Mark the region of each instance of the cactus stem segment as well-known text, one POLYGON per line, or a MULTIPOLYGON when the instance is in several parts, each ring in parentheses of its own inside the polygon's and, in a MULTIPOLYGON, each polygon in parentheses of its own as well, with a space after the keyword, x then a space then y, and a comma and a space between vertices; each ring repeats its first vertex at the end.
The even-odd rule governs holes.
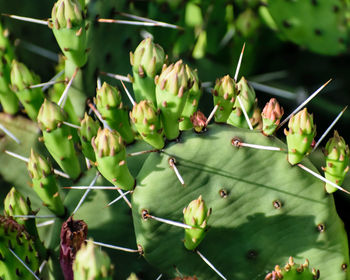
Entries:
POLYGON ((248 125, 250 130, 253 130, 253 128, 248 115, 243 103, 239 95, 238 94, 237 99, 239 103, 243 113, 248 125))
POLYGON ((130 153, 129 152, 128 156, 133 157, 133 156, 137 156, 145 154, 154 152, 158 152, 162 150, 155 149, 151 149, 153 150, 147 150, 138 152, 130 153))
POLYGON ((305 171, 309 173, 319 179, 326 183, 331 185, 336 188, 348 194, 350 194, 350 192, 341 187, 334 183, 328 180, 322 176, 311 170, 303 165, 299 163, 296 165, 298 166, 305 171))
POLYGON ((48 25, 48 21, 46 20, 42 20, 26 17, 14 15, 2 13, 1 15, 4 16, 18 20, 29 22, 45 25, 48 25))
POLYGON ((206 122, 206 126, 208 125, 214 116, 219 107, 219 106, 220 105, 216 104, 210 114, 206 122))
POLYGON ((119 187, 113 186, 72 186, 68 187, 62 187, 65 189, 76 189, 80 190, 85 189, 90 189, 107 190, 113 190, 120 189, 119 187))
POLYGON ((154 26, 170 28, 175 29, 183 29, 180 27, 175 25, 157 21, 153 22, 145 21, 133 21, 125 20, 107 19, 98 19, 97 21, 101 23, 113 23, 129 25, 144 26, 154 26))
POLYGON ((126 87, 123 81, 121 79, 120 81, 129 99, 133 106, 135 106, 136 103, 135 102, 130 93, 126 87))
POLYGON ((111 202, 107 204, 109 205, 105 206, 108 207, 113 204, 115 203, 131 192, 132 191, 128 191, 119 196, 111 202))
POLYGON ((185 184, 184 180, 178 170, 176 166, 176 162, 175 158, 169 158, 169 160, 168 161, 170 166, 174 171, 176 175, 182 186, 185 186, 185 184))
POLYGON ((290 118, 294 115, 300 110, 310 101, 325 87, 330 83, 332 79, 330 79, 320 87, 311 95, 303 102, 291 113, 280 123, 276 130, 283 126, 286 122, 288 122, 290 118))
MULTIPOLYGON (((28 163, 29 159, 13 152, 6 150, 4 152, 9 155, 13 157, 28 163)), ((69 175, 59 170, 55 169, 54 168, 54 173, 59 176, 69 179, 70 178, 69 175)))
POLYGON ((63 80, 58 81, 54 80, 51 81, 51 80, 47 82, 34 85, 31 85, 27 87, 31 89, 35 88, 39 88, 42 87, 42 88, 51 86, 52 85, 59 83, 65 83, 65 81, 63 80))
POLYGON ((189 225, 179 222, 166 219, 154 216, 149 214, 148 211, 144 209, 141 214, 142 214, 142 217, 144 220, 151 219, 155 220, 159 222, 167 224, 178 227, 188 229, 193 229, 193 227, 189 225))
POLYGON ((62 123, 66 125, 76 129, 80 129, 81 127, 77 125, 69 123, 70 122, 63 121, 62 123))
POLYGON ((337 116, 334 120, 322 135, 316 143, 312 151, 316 150, 319 145, 326 136, 343 114, 347 108, 349 106, 346 106, 337 116))
POLYGON ((234 138, 231 140, 231 144, 236 147, 246 147, 263 150, 280 151, 285 151, 282 148, 270 146, 267 146, 252 144, 242 142, 239 138, 234 138))
MULTIPOLYGON (((83 195, 78 204, 74 210, 72 214, 72 216, 76 213, 86 198, 91 189, 92 188, 88 188, 83 195)), ((101 173, 97 173, 93 180, 91 182, 89 186, 91 187, 92 186, 95 184, 100 174, 101 173)))
POLYGON ((196 252, 207 265, 217 274, 223 279, 226 280, 226 279, 220 271, 216 269, 214 265, 202 254, 197 250, 195 250, 196 252))
POLYGON ((137 249, 131 249, 123 247, 112 245, 104 243, 91 240, 88 240, 87 238, 86 242, 91 242, 95 245, 112 249, 117 250, 123 251, 126 252, 134 253, 138 253, 141 252, 137 249))
POLYGON ((234 81, 237 82, 239 71, 240 69, 243 56, 245 47, 245 43, 244 43, 242 48, 238 63, 236 69, 236 71, 234 77, 234 81))
POLYGON ((9 250, 22 265, 36 278, 34 279, 40 280, 40 279, 26 264, 11 248, 8 248, 9 250))
POLYGON ((130 76, 125 76, 117 74, 110 73, 106 72, 100 71, 100 74, 103 75, 119 80, 130 83, 132 82, 129 77, 130 76))
POLYGON ((104 127, 111 131, 112 130, 110 126, 107 123, 102 117, 100 113, 95 107, 90 100, 89 102, 88 100, 88 105, 94 113, 99 120, 100 120, 103 125, 103 127, 104 127))
POLYGON ((73 81, 79 70, 79 67, 77 67, 74 72, 66 87, 59 100, 57 104, 59 106, 62 108, 64 108, 68 95, 69 90, 73 82, 73 81))
POLYGON ((19 139, 12 133, 1 124, 0 125, 0 130, 1 130, 8 136, 12 139, 18 144, 20 144, 21 143, 19 139))
POLYGON ((53 219, 51 220, 50 220, 37 224, 37 228, 46 226, 54 224, 55 220, 53 219))

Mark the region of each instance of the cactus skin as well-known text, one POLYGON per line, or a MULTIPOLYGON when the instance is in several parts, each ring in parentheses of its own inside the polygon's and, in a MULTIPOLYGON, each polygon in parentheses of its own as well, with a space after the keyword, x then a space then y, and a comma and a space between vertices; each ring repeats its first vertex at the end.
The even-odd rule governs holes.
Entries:
POLYGON ((214 101, 214 105, 218 105, 219 107, 215 114, 215 122, 222 123, 226 122, 232 111, 235 103, 238 92, 237 90, 235 82, 228 74, 219 80, 217 80, 215 86, 213 90, 214 101))
POLYGON ((160 75, 155 78, 156 86, 156 92, 157 106, 161 111, 161 118, 164 128, 164 132, 167 139, 172 140, 176 139, 179 135, 179 121, 187 99, 188 93, 193 84, 186 70, 186 68, 181 59, 174 64, 169 65, 168 67, 164 67, 160 75))
POLYGON ((349 7, 347 2, 339 0, 333 1, 324 0, 312 1, 300 1, 268 0, 266 6, 278 29, 278 32, 281 38, 291 41, 314 52, 327 55, 335 55, 343 53, 347 50, 348 36, 347 19, 347 15, 349 7), (318 20, 322 17, 322 21, 318 20))
MULTIPOLYGON (((153 220, 142 220, 142 209, 155 216, 175 221, 182 221, 182 210, 188 202, 201 195, 205 201, 213 210, 209 220, 210 226, 198 248, 227 279, 243 280, 250 279, 259 279, 259 275, 290 255, 297 256, 301 259, 309 258, 321 272, 324 279, 347 279, 349 272, 341 270, 342 264, 348 265, 348 246, 346 234, 334 207, 333 197, 325 195, 324 187, 321 181, 297 167, 292 167, 286 159, 285 153, 252 149, 243 147, 237 148, 232 146, 231 141, 233 137, 238 137, 244 142, 268 146, 275 146, 286 149, 286 145, 273 136, 267 137, 258 132, 221 125, 209 125, 206 132, 197 135, 188 131, 182 132, 180 145, 172 142, 164 149, 164 153, 153 153, 148 156, 136 179, 137 183, 132 198, 132 209, 137 242, 143 249, 145 259, 171 278, 177 276, 174 266, 184 275, 195 275, 200 279, 218 279, 217 275, 194 253, 185 249, 183 242, 183 229, 163 224, 153 220), (187 186, 183 188, 168 163, 169 157, 175 157, 177 167, 187 186), (335 246, 333 251, 323 250, 335 246)), ((303 164, 316 170, 306 158, 303 164)))
MULTIPOLYGON (((334 135, 327 143, 324 152, 326 160, 326 167, 322 168, 325 174, 325 178, 336 184, 340 186, 343 182, 346 174, 349 170, 349 157, 350 153, 349 148, 344 139, 339 135, 337 131, 334 131, 334 135)), ((329 193, 334 193, 337 189, 326 182, 326 191, 329 193)))
POLYGON ((123 104, 121 96, 119 91, 114 87, 105 82, 104 82, 101 88, 96 90, 96 95, 95 102, 98 110, 101 114, 103 118, 111 128, 117 130, 121 135, 123 139, 126 143, 132 143, 134 140, 134 133, 130 125, 127 111, 123 104))
POLYGON ((134 188, 135 181, 130 172, 127 165, 126 158, 126 152, 122 137, 115 131, 111 131, 106 128, 98 130, 97 136, 92 138, 91 142, 95 152, 97 167, 100 172, 108 181, 124 190, 130 190, 134 188))
POLYGON ((316 134, 316 127, 313 122, 313 115, 309 114, 306 108, 299 112, 290 118, 288 125, 289 130, 285 129, 284 132, 286 136, 287 140, 288 150, 288 159, 289 163, 293 165, 299 163, 310 150, 312 142, 316 134))
POLYGON ((32 178, 33 188, 42 201, 45 206, 58 216, 64 215, 65 211, 61 197, 58 188, 55 176, 51 165, 46 159, 42 157, 31 148, 31 153, 27 167, 29 172, 30 177, 32 178))
POLYGON ((80 175, 81 171, 79 160, 77 156, 73 141, 73 135, 77 134, 72 128, 62 124, 62 122, 67 120, 66 113, 56 104, 46 99, 40 109, 38 117, 38 122, 43 134, 44 144, 52 156, 59 165, 72 179, 76 179, 80 175))
MULTIPOLYGON (((243 76, 237 84, 238 91, 238 95, 240 98, 249 117, 250 118, 253 116, 256 105, 256 97, 254 89, 252 88, 244 77, 243 76)), ((234 109, 230 115, 227 121, 228 124, 238 127, 245 128, 249 128, 239 102, 236 98, 234 105, 234 109)))
POLYGON ((86 50, 87 46, 86 28, 83 11, 82 11, 80 3, 76 0, 59 0, 53 5, 51 22, 49 25, 52 29, 54 35, 62 51, 67 58, 79 67, 83 67, 87 60, 87 54, 86 50))
POLYGON ((28 271, 14 256, 8 249, 10 247, 21 260, 25 261, 26 265, 33 271, 37 273, 39 269, 39 261, 38 254, 32 240, 23 225, 18 224, 17 222, 10 217, 5 217, 0 214, 0 279, 15 280, 20 279, 27 280, 31 280, 35 279, 28 271))
POLYGON ((180 130, 187 130, 193 128, 192 122, 191 122, 190 118, 197 110, 202 93, 202 89, 200 83, 197 72, 197 70, 192 70, 187 64, 186 66, 186 70, 188 74, 188 75, 193 83, 193 85, 189 91, 185 105, 181 115, 181 120, 179 126, 180 130))
POLYGON ((192 229, 185 229, 185 235, 184 246, 189 250, 194 250, 200 243, 204 239, 207 228, 207 222, 211 213, 211 209, 207 209, 207 208, 200 194, 199 198, 190 202, 188 206, 184 208, 183 212, 184 216, 184 223, 193 227, 192 229))
POLYGON ((9 86, 11 82, 10 76, 11 68, 11 62, 14 58, 13 51, 12 47, 8 39, 8 34, 7 30, 3 30, 0 22, 0 102, 2 105, 4 112, 11 114, 14 114, 18 112, 18 99, 15 94, 10 88, 9 86))
POLYGON ((90 279, 99 280, 112 280, 113 267, 111 263, 110 259, 107 254, 95 246, 94 246, 92 242, 87 242, 85 245, 84 242, 76 255, 76 257, 73 263, 74 280, 92 280, 90 279))
POLYGON ((306 258, 304 264, 299 265, 295 264, 294 259, 290 257, 287 264, 282 268, 279 267, 281 266, 276 265, 274 271, 271 272, 266 275, 265 280, 282 280, 280 279, 289 280, 313 280, 318 279, 320 278, 320 274, 319 270, 313 269, 310 272, 309 266, 309 262, 306 258))
MULTIPOLYGON (((27 215, 35 215, 36 213, 31 208, 30 201, 28 197, 26 201, 23 196, 13 187, 7 195, 4 201, 4 212, 6 216, 27 215)), ((23 225, 31 237, 34 243, 34 245, 40 256, 42 260, 46 258, 46 250, 41 241, 36 227, 35 219, 29 218, 14 218, 19 224, 23 225)))
POLYGON ((60 263, 65 279, 66 280, 74 280, 73 271, 73 262, 75 259, 77 251, 81 248, 82 244, 84 243, 87 236, 88 228, 86 223, 82 220, 74 220, 70 216, 62 225, 61 229, 60 238, 61 239, 60 246, 60 263))
POLYGON ((92 138, 97 135, 98 130, 100 126, 98 122, 93 120, 87 113, 85 113, 84 118, 81 122, 80 127, 79 133, 81 145, 82 145, 82 151, 85 157, 89 159, 94 162, 96 161, 95 153, 91 143, 92 138))
POLYGON ((263 129, 263 133, 266 135, 271 135, 274 133, 278 126, 280 122, 281 117, 283 116, 284 112, 283 108, 279 105, 278 101, 274 98, 271 98, 268 103, 267 102, 265 106, 262 113, 263 129))
POLYGON ((148 143, 157 149, 160 149, 164 147, 163 130, 162 125, 160 121, 159 110, 157 110, 152 102, 147 100, 144 100, 139 103, 135 105, 130 113, 130 117, 144 141, 148 143))
POLYGON ((153 43, 152 38, 146 38, 136 48, 134 53, 130 52, 130 64, 132 65, 133 79, 133 88, 135 96, 136 101, 139 102, 142 100, 149 100, 156 104, 155 87, 154 79, 156 75, 159 75, 165 62, 165 54, 163 48, 157 44, 153 43))
POLYGON ((37 88, 31 89, 27 88, 28 86, 40 83, 39 77, 32 73, 30 71, 23 63, 20 63, 13 59, 11 69, 11 87, 20 101, 24 107, 26 112, 30 118, 35 122, 40 108, 44 100, 44 96, 41 88, 37 88))

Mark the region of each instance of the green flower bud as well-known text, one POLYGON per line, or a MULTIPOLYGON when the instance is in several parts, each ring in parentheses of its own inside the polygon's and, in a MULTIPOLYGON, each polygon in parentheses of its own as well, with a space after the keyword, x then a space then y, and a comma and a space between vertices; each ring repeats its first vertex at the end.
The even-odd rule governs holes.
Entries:
POLYGON ((77 253, 75 259, 73 263, 73 271, 75 280, 92 280, 90 279, 99 280, 112 280, 113 266, 111 263, 110 259, 106 253, 102 251, 91 242, 87 242, 86 244, 83 243, 77 253))
POLYGON ((87 61, 87 44, 85 20, 84 19, 85 16, 79 1, 77 0, 58 0, 54 5, 52 11, 52 17, 49 25, 52 29, 55 37, 64 55, 78 67, 82 67, 87 61))
POLYGON ((198 77, 197 70, 195 70, 191 69, 187 64, 186 66, 186 70, 192 84, 193 84, 191 88, 188 93, 187 99, 183 110, 181 115, 180 130, 185 130, 190 129, 193 127, 190 118, 196 111, 198 107, 199 101, 200 98, 202 94, 202 90, 200 84, 199 78, 198 77))
POLYGON ((111 131, 106 128, 102 129, 99 129, 96 137, 93 137, 91 141, 95 152, 97 167, 101 174, 108 180, 113 184, 125 190, 130 190, 134 187, 135 181, 128 169, 126 161, 126 152, 123 140, 119 133, 115 131, 111 131))
POLYGON ((287 137, 288 153, 288 161, 293 165, 299 163, 303 158, 309 151, 311 147, 311 144, 316 134, 316 127, 313 122, 313 116, 307 112, 307 108, 303 108, 305 109, 292 116, 288 123, 289 131, 285 128, 284 132, 287 137))
POLYGON ((95 102, 98 110, 101 114, 103 118, 111 128, 118 131, 124 139, 126 143, 130 143, 134 141, 134 133, 130 125, 129 121, 128 112, 124 107, 122 102, 122 98, 120 92, 114 87, 104 82, 101 88, 96 90, 96 95, 95 102))
POLYGON ((27 168, 32 179, 33 185, 34 190, 43 202, 44 205, 48 207, 52 212, 59 216, 63 216, 65 211, 62 200, 60 196, 56 180, 51 164, 45 159, 31 149, 31 155, 30 155, 27 168))
POLYGON ((215 122, 226 122, 232 111, 234 106, 237 94, 238 93, 235 81, 228 75, 227 75, 216 81, 215 86, 213 90, 214 102, 214 106, 218 105, 219 106, 215 114, 215 122))
POLYGON ((153 42, 152 38, 146 38, 136 48, 134 53, 130 52, 130 62, 133 68, 133 72, 138 74, 141 78, 148 77, 154 79, 155 76, 161 72, 163 65, 165 61, 165 54, 163 48, 159 45, 153 42))
POLYGON ((24 107, 28 115, 31 119, 35 121, 39 111, 40 107, 44 100, 44 96, 41 88, 28 89, 28 86, 40 83, 39 77, 32 73, 24 64, 20 63, 13 59, 11 69, 11 87, 24 107))
POLYGON ((95 121, 86 113, 85 112, 84 118, 81 122, 80 127, 79 134, 82 146, 82 151, 85 156, 86 157, 91 160, 93 161, 97 160, 95 158, 95 154, 93 149, 91 143, 92 138, 96 136, 99 128, 100 126, 98 122, 99 121, 95 121))
POLYGON ((152 102, 147 100, 144 100, 139 103, 134 105, 132 112, 130 112, 130 116, 142 138, 148 143, 158 149, 160 149, 164 147, 163 131, 162 126, 160 120, 159 113, 152 102))
MULTIPOLYGON (((349 146, 346 144, 344 139, 339 135, 337 131, 334 131, 334 137, 330 138, 326 145, 324 152, 326 160, 326 165, 323 169, 325 173, 325 178, 336 184, 340 186, 343 183, 345 176, 349 169, 349 154, 350 156, 349 146)), ((329 184, 326 184, 326 191, 329 193, 335 192, 337 189, 329 184)))
POLYGON ((271 135, 274 133, 277 128, 284 113, 283 109, 275 98, 271 98, 270 100, 265 106, 262 113, 263 127, 263 133, 266 135, 271 135))
POLYGON ((179 134, 179 121, 187 99, 189 89, 193 86, 193 82, 188 75, 185 64, 184 65, 181 59, 177 63, 169 65, 168 67, 164 67, 160 75, 155 78, 156 86, 156 92, 157 106, 161 111, 161 119, 163 124, 166 137, 170 140, 176 139, 179 134))
MULTIPOLYGON (((238 91, 238 95, 250 119, 254 113, 254 108, 255 110, 257 102, 254 90, 243 76, 237 84, 238 91)), ((240 104, 239 100, 236 98, 234 105, 234 109, 228 118, 227 123, 237 127, 245 128, 249 128, 249 127, 240 104)))
POLYGON ((309 262, 306 258, 304 264, 298 265, 295 263, 292 257, 290 257, 287 264, 283 267, 282 268, 278 265, 276 265, 274 271, 271 272, 266 275, 265 280, 297 280, 301 279, 306 280, 313 280, 318 279, 320 278, 320 274, 319 270, 314 269, 310 270, 309 266, 309 262))
POLYGON ((67 116, 65 112, 55 103, 45 99, 43 104, 40 109, 38 116, 38 123, 41 130, 50 131, 55 129, 60 126, 61 126, 62 122, 67 120, 67 116))
POLYGON ((83 18, 81 6, 79 2, 75 0, 58 0, 54 5, 53 9, 52 10, 52 19, 53 23, 57 29, 64 28, 71 28, 75 26, 79 26, 83 23, 83 18))
POLYGON ((184 244, 187 250, 194 250, 198 246, 205 236, 207 227, 207 222, 211 213, 211 209, 207 209, 204 201, 200 195, 199 198, 190 202, 188 206, 184 208, 183 212, 184 216, 184 223, 193 227, 190 229, 185 229, 185 239, 184 244))

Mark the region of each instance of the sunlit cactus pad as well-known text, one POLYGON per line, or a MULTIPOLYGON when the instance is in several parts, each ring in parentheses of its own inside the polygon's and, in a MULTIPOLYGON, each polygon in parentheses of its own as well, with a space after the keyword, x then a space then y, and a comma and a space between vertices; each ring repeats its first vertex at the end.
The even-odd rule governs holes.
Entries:
MULTIPOLYGON (((295 256, 296 261, 303 262, 307 257, 311 262, 310 266, 319 268, 322 279, 347 279, 349 273, 342 269, 349 264, 347 238, 341 221, 336 213, 332 196, 326 194, 323 183, 297 166, 292 166, 287 162, 286 146, 276 138, 263 136, 260 132, 234 128, 224 125, 211 125, 205 133, 184 132, 178 142, 170 142, 162 152, 150 154, 136 179, 137 185, 132 198, 134 224, 136 233, 137 243, 142 246, 146 260, 172 277, 194 275, 201 279, 219 279, 217 275, 202 261, 195 251, 186 250, 183 243, 185 229, 161 223, 151 219, 143 220, 141 210, 146 210, 151 215, 183 223, 183 209, 188 203, 202 195, 208 208, 212 208, 212 213, 208 222, 208 233, 197 249, 228 279, 264 279, 266 272, 290 256, 295 256), (231 140, 236 137, 246 143, 280 147, 284 151, 272 151, 233 146, 231 140), (168 162, 171 157, 175 158, 177 167, 185 182, 183 187, 168 162)), ((307 159, 301 163, 316 171, 307 159)))

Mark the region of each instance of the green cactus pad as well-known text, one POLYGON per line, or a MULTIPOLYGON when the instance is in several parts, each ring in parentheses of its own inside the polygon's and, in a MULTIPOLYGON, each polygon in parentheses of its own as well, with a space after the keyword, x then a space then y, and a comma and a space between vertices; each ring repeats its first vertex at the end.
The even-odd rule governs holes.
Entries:
POLYGON ((189 89, 191 88, 193 84, 186 70, 186 65, 180 60, 164 68, 159 76, 155 78, 156 84, 156 92, 157 106, 161 111, 161 118, 164 128, 164 132, 167 139, 172 140, 176 139, 179 134, 179 121, 187 99, 189 89))
POLYGON ((151 101, 144 100, 139 103, 134 105, 133 109, 130 113, 130 116, 142 138, 148 143, 153 146, 157 149, 160 149, 164 147, 163 130, 162 125, 160 121, 159 111, 157 111, 154 105, 151 101))
POLYGON ((232 111, 235 103, 238 91, 237 90, 235 82, 228 74, 219 80, 217 80, 215 86, 213 90, 214 102, 214 106, 218 105, 219 106, 215 114, 215 121, 221 123, 226 122, 232 111))
POLYGON ((114 87, 105 82, 104 82, 101 88, 96 90, 96 96, 95 100, 96 106, 98 110, 101 114, 103 118, 111 128, 118 131, 121 135, 126 143, 130 143, 134 141, 134 133, 130 125, 128 114, 126 109, 123 104, 121 95, 119 91, 114 87))
MULTIPOLYGON (((242 77, 240 81, 237 83, 238 93, 238 94, 247 113, 249 118, 251 118, 254 112, 254 111, 256 104, 256 97, 254 89, 252 88, 244 77, 242 77)), ((240 104, 237 98, 236 99, 234 105, 234 109, 230 115, 227 121, 228 124, 238 127, 245 128, 249 128, 247 121, 245 117, 240 104)))
POLYGON ((34 74, 22 63, 20 63, 13 59, 11 69, 11 87, 24 107, 26 112, 30 118, 35 122, 40 108, 44 100, 44 95, 41 88, 28 89, 28 86, 38 84, 40 81, 39 77, 34 74))
POLYGON ((99 129, 97 136, 92 138, 91 142, 95 152, 97 167, 101 174, 109 181, 113 184, 125 190, 130 190, 134 187, 135 181, 130 172, 127 165, 126 158, 126 150, 122 138, 119 133, 115 131, 111 131, 106 128, 104 129, 99 129))
POLYGON ((0 279, 15 280, 19 279, 28 280, 36 279, 30 273, 16 258, 9 250, 10 247, 20 259, 26 263, 26 264, 32 271, 37 273, 40 265, 37 251, 35 250, 34 245, 29 235, 25 230, 24 226, 19 225, 16 221, 11 218, 5 217, 0 215, 0 279))
MULTIPOLYGON (((349 159, 350 153, 349 148, 344 139, 339 135, 337 131, 334 131, 334 135, 327 143, 324 152, 326 160, 326 165, 323 169, 325 174, 325 178, 336 184, 340 186, 343 183, 345 176, 349 169, 349 159)), ((327 183, 326 186, 326 191, 329 193, 335 192, 338 189, 327 183)))
POLYGON ((154 79, 156 75, 159 75, 165 62, 165 57, 164 50, 158 44, 154 44, 151 38, 146 38, 139 44, 134 53, 130 53, 130 62, 132 66, 133 76, 133 88, 135 96, 136 101, 139 102, 142 100, 149 100, 156 104, 155 87, 154 79))
POLYGON ((77 253, 73 264, 74 280, 88 280, 92 279, 97 280, 112 280, 113 267, 111 263, 110 259, 106 253, 102 251, 91 242, 87 242, 87 244, 83 243, 81 247, 77 253))
POLYGON ((95 159, 95 153, 91 144, 91 141, 93 137, 97 135, 97 132, 99 128, 100 127, 98 122, 93 120, 89 115, 85 113, 84 118, 81 122, 80 127, 79 133, 81 145, 82 145, 82 151, 84 155, 84 156, 93 161, 97 160, 95 159))
POLYGON ((294 262, 294 258, 290 257, 287 264, 283 267, 282 268, 278 265, 276 265, 274 271, 271 272, 266 275, 265 280, 282 280, 280 279, 289 280, 316 280, 320 278, 320 271, 315 269, 310 270, 309 266, 309 262, 306 258, 304 264, 298 265, 294 262))
POLYGON ((82 11, 80 3, 76 0, 58 0, 54 5, 52 12, 52 16, 51 21, 49 26, 51 27, 54 35, 62 51, 66 57, 79 67, 83 67, 87 60, 87 53, 86 51, 87 47, 86 28, 83 11, 82 11))
POLYGON ((63 125, 62 122, 67 120, 66 113, 56 104, 45 99, 45 101, 40 109, 38 117, 38 122, 43 134, 44 144, 52 156, 59 165, 72 179, 76 179, 81 173, 80 163, 74 145, 73 139, 77 137, 74 129, 66 125, 63 125))
POLYGON ((267 7, 277 27, 281 37, 307 48, 315 52, 322 54, 335 55, 347 51, 348 32, 347 25, 348 2, 340 0, 332 1, 327 0, 307 1, 299 1, 269 0, 267 7))
POLYGON ((316 134, 316 127, 313 121, 313 115, 308 113, 306 107, 304 109, 291 117, 288 123, 289 130, 285 129, 284 132, 286 136, 288 148, 288 161, 293 165, 299 163, 308 152, 310 151, 312 142, 316 134))
POLYGON ((32 177, 33 188, 34 190, 43 202, 44 205, 46 206, 54 213, 58 216, 64 215, 65 211, 62 200, 61 196, 60 196, 55 176, 51 165, 46 159, 37 154, 32 148, 28 163, 28 169, 31 179, 32 177))
POLYGON ((197 70, 193 70, 187 65, 186 64, 186 69, 188 74, 190 78, 193 82, 193 86, 191 88, 188 93, 187 99, 183 110, 181 114, 181 121, 179 125, 180 130, 187 130, 193 128, 193 125, 190 119, 191 117, 197 110, 202 93, 202 89, 200 83, 197 72, 197 70))
MULTIPOLYGON (((208 222, 208 230, 204 239, 197 248, 227 279, 260 279, 264 273, 289 256, 298 256, 297 260, 312 259, 312 265, 319 268, 324 279, 348 279, 349 273, 341 268, 349 265, 347 237, 343 225, 336 212, 332 195, 325 195, 323 182, 295 166, 291 166, 286 159, 286 152, 259 150, 243 147, 238 148, 232 145, 232 140, 235 136, 247 143, 278 147, 286 149, 286 145, 274 137, 266 137, 257 131, 251 131, 220 125, 211 125, 206 132, 199 134, 183 132, 180 144, 170 143, 163 153, 150 154, 136 179, 137 183, 133 196, 133 214, 137 243, 142 247, 145 259, 171 277, 175 277, 178 271, 183 275, 195 275, 200 279, 218 279, 217 275, 202 261, 196 253, 186 250, 183 241, 184 229, 161 223, 151 219, 144 220, 141 214, 142 210, 147 210, 151 215, 179 222, 183 222, 182 209, 192 200, 202 195, 208 208, 212 208, 212 213, 208 222), (175 158, 177 167, 185 182, 185 187, 182 186, 168 162, 170 156, 175 158)), ((316 171, 308 160, 304 160, 303 164, 316 171)))

